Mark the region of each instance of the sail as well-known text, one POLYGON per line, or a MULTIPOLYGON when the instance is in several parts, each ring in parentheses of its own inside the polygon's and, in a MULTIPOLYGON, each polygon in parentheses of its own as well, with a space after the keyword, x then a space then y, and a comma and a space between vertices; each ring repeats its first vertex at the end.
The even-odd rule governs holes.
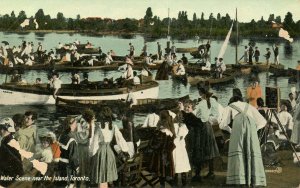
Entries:
POLYGON ((233 23, 232 24, 228 33, 222 46, 219 52, 218 57, 219 58, 223 58, 224 55, 228 44, 231 33, 232 33, 233 23))

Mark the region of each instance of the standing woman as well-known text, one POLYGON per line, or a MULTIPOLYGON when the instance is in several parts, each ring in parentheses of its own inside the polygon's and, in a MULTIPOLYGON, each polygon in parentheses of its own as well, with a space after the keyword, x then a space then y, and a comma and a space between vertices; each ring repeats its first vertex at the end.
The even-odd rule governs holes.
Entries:
POLYGON ((62 133, 58 140, 59 140, 60 147, 61 153, 58 165, 58 168, 60 177, 68 177, 67 182, 60 182, 59 186, 66 186, 70 187, 74 186, 74 181, 71 180, 71 176, 76 176, 77 173, 79 169, 78 151, 77 144, 75 140, 72 136, 72 135, 76 130, 77 124, 76 126, 76 121, 75 119, 71 117, 66 117, 68 118, 65 118, 62 124, 62 133))
POLYGON ((296 144, 295 148, 300 148, 300 121, 299 123, 300 119, 300 97, 298 97, 296 107, 295 105, 295 110, 293 115, 294 125, 292 132, 291 138, 291 142, 295 144, 296 144))
POLYGON ((150 149, 153 150, 149 167, 150 172, 154 173, 158 176, 160 181, 160 185, 165 188, 165 182, 167 177, 169 177, 173 178, 174 176, 174 170, 173 151, 175 147, 174 143, 175 133, 172 117, 169 112, 170 111, 164 110, 160 112, 160 120, 158 123, 158 128, 155 132, 153 137, 149 144, 150 149))
MULTIPOLYGON (((191 169, 191 168, 187 151, 186 147, 185 138, 187 135, 189 131, 184 123, 182 122, 183 118, 182 113, 179 111, 176 116, 174 120, 174 126, 175 136, 174 143, 176 147, 173 151, 174 166, 175 172, 175 183, 178 183, 178 174, 181 174, 182 186, 186 186, 187 182, 187 174, 191 169)), ((174 114, 173 117, 176 115, 172 112, 169 113, 174 114)))
POLYGON ((196 108, 194 112, 197 118, 201 119, 201 120, 204 125, 202 135, 201 135, 203 138, 202 142, 203 154, 204 154, 203 159, 204 161, 208 161, 209 165, 209 171, 205 178, 214 178, 214 170, 213 159, 220 156, 219 152, 212 127, 213 118, 214 119, 218 119, 218 105, 217 101, 213 98, 211 98, 212 94, 212 93, 209 92, 209 82, 199 83, 198 88, 199 94, 202 100, 199 103, 196 107, 196 108))
MULTIPOLYGON (((77 131, 72 133, 72 137, 75 138, 76 141, 78 145, 79 168, 79 176, 84 177, 89 177, 90 172, 89 159, 89 152, 88 154, 89 148, 89 138, 90 138, 92 134, 91 129, 92 131, 92 126, 94 126, 95 120, 95 115, 93 111, 89 109, 85 109, 82 114, 81 118, 77 124, 77 131)), ((82 180, 82 184, 84 183, 82 180)))
POLYGON ((194 102, 190 100, 184 102, 184 107, 182 102, 179 102, 179 105, 183 119, 182 119, 184 124, 185 124, 188 129, 188 133, 185 138, 186 144, 186 148, 188 155, 190 163, 195 170, 195 176, 193 177, 193 181, 201 181, 200 174, 201 167, 201 163, 203 160, 203 153, 202 140, 203 124, 199 118, 197 118, 193 112, 195 107, 194 102))
POLYGON ((89 152, 91 157, 91 173, 90 178, 91 184, 98 184, 98 187, 108 187, 108 182, 112 182, 118 179, 116 163, 115 156, 113 151, 110 145, 114 137, 115 137, 117 143, 120 147, 123 152, 128 152, 128 148, 127 144, 117 126, 112 124, 112 119, 113 117, 111 109, 108 107, 104 107, 100 113, 99 118, 100 116, 100 124, 96 123, 92 128, 92 136, 90 142, 89 152))

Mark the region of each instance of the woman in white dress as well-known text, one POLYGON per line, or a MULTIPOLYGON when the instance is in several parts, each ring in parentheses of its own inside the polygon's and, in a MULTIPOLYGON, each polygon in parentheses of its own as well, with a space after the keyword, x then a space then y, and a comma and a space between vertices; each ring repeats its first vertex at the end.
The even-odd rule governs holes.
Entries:
POLYGON ((182 186, 186 186, 187 182, 187 174, 191 169, 189 159, 186 148, 185 138, 188 134, 188 130, 186 126, 182 121, 182 113, 180 112, 176 115, 172 112, 169 111, 172 117, 175 117, 174 122, 175 139, 174 140, 175 149, 173 151, 174 166, 175 174, 175 183, 178 183, 178 174, 181 174, 182 186))

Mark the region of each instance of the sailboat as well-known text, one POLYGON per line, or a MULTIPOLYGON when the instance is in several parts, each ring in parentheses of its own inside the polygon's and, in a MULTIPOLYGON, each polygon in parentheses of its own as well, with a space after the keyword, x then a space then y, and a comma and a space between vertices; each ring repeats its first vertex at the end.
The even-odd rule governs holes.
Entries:
MULTIPOLYGON (((205 76, 205 75, 198 76, 192 77, 194 76, 188 76, 188 82, 189 82, 191 86, 196 85, 201 81, 207 81, 211 84, 209 85, 223 84, 234 81, 235 75, 236 75, 235 72, 226 72, 228 73, 223 73, 223 74, 222 78, 216 78, 214 77, 210 74, 205 76)), ((230 36, 231 36, 233 26, 233 22, 228 33, 218 54, 218 58, 223 58, 224 55, 228 45, 230 36)), ((209 72, 211 72, 210 70, 209 72)))

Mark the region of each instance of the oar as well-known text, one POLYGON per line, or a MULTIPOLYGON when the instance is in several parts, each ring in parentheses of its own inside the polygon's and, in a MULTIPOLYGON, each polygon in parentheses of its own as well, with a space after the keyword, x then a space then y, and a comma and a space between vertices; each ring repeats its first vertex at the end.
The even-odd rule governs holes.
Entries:
POLYGON ((244 54, 238 61, 239 62, 243 57, 244 59, 244 54))

